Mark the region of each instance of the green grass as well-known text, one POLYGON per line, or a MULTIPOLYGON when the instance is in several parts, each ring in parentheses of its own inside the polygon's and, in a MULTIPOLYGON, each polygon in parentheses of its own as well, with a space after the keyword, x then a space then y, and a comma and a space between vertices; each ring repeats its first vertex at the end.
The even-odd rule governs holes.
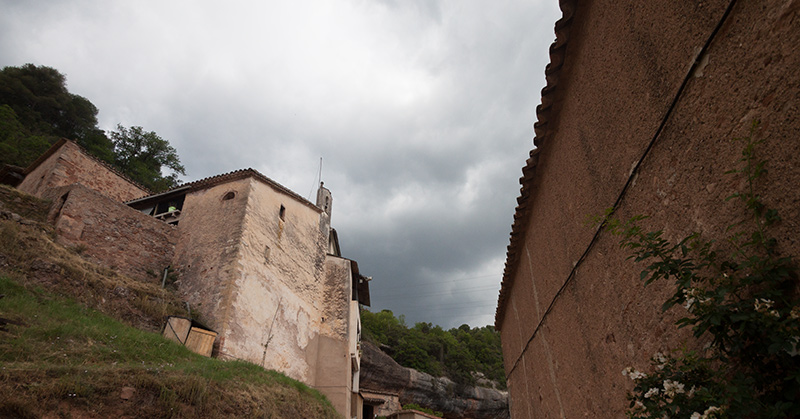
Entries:
POLYGON ((121 411, 140 417, 338 417, 329 402, 318 392, 279 373, 240 361, 227 362, 200 356, 175 343, 155 334, 129 327, 99 312, 37 288, 27 288, 6 277, 0 277, 0 294, 6 294, 0 301, 0 317, 10 321, 5 332, 0 332, 0 417, 38 417, 47 412, 56 412, 67 417, 76 412, 115 416, 121 411), (118 396, 122 387, 136 388, 135 400, 123 400, 118 396))

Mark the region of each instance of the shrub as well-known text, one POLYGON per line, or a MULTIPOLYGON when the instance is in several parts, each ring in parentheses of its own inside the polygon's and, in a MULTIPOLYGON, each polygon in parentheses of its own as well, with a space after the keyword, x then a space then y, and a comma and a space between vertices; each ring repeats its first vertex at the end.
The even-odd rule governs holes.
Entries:
POLYGON ((766 173, 765 161, 756 160, 755 124, 749 136, 745 137, 741 168, 727 172, 745 176, 746 190, 728 197, 746 206, 750 217, 729 227, 724 247, 695 233, 676 243, 665 240, 662 231, 645 231, 640 225, 645 218, 640 216, 624 222, 606 217, 606 224, 610 231, 620 236, 620 245, 632 252, 631 260, 650 264, 640 273, 645 285, 658 281, 672 281, 674 292, 663 305, 663 311, 681 304, 688 314, 676 322, 679 327, 690 326, 695 337, 710 342, 704 350, 681 349, 668 354, 658 353, 653 356, 650 372, 646 373, 628 367, 622 372, 636 383, 633 392, 629 394, 630 406, 628 416, 632 418, 779 418, 800 417, 800 360, 797 347, 800 340, 800 309, 797 288, 797 265, 792 259, 778 254, 776 240, 767 235, 768 228, 781 220, 776 211, 766 207, 756 192, 755 181, 766 173))

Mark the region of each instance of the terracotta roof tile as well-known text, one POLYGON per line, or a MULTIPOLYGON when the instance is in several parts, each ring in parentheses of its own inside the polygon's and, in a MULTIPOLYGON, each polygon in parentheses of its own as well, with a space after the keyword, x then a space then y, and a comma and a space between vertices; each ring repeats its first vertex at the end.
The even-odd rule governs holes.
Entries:
POLYGON ((519 250, 524 243, 525 233, 527 231, 530 212, 530 202, 528 198, 533 194, 533 181, 540 156, 539 149, 543 146, 548 135, 549 122, 552 118, 552 105, 554 101, 554 94, 558 85, 565 52, 568 41, 574 13, 578 0, 561 0, 559 4, 563 15, 555 24, 555 32, 556 38, 549 48, 550 62, 545 69, 546 85, 541 92, 541 103, 536 109, 537 120, 533 125, 535 136, 532 142, 536 148, 530 152, 530 156, 522 170, 523 175, 520 179, 521 187, 510 235, 510 243, 507 249, 507 254, 495 318, 495 329, 500 330, 502 326, 502 321, 518 264, 518 258, 519 250))
POLYGON ((217 185, 243 179, 248 177, 252 177, 288 195, 303 204, 319 212, 323 211, 314 204, 291 190, 265 176, 256 170, 251 168, 246 168, 212 176, 191 182, 182 184, 165 192, 137 199, 137 201, 160 195, 167 194, 172 191, 189 188, 191 191, 195 191, 210 188, 217 185))

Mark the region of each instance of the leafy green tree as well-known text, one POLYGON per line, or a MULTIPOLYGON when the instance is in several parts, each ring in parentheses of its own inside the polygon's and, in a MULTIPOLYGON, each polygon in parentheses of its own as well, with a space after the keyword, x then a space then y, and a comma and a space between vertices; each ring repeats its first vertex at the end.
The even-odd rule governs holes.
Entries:
POLYGON ((377 313, 373 313, 367 310, 363 310, 361 315, 363 334, 365 339, 384 346, 393 347, 407 334, 407 328, 399 319, 394 316, 392 311, 388 310, 383 310, 377 313))
POLYGON ((114 164, 136 181, 156 192, 163 191, 178 185, 178 174, 185 175, 185 168, 181 163, 175 149, 165 140, 152 131, 145 131, 141 126, 134 126, 128 129, 118 123, 116 131, 110 133, 114 148, 114 164), (167 175, 161 174, 164 167, 172 172, 167 175))
POLYGON ((78 144, 82 146, 86 151, 104 161, 113 164, 115 160, 114 146, 112 141, 108 137, 104 130, 96 129, 88 133, 82 138, 78 140, 78 144))
POLYGON ((175 149, 154 132, 146 132, 140 127, 123 128, 120 124, 110 138, 97 125, 98 108, 86 98, 69 92, 66 83, 66 77, 54 68, 26 64, 20 67, 4 67, 0 72, 0 164, 27 166, 61 137, 74 140, 92 155, 116 166, 129 177, 156 192, 165 190, 178 185, 177 174, 186 174, 175 149), (162 175, 162 169, 172 172, 162 175))
POLYGON ((65 75, 50 67, 27 64, 20 67, 6 67, 0 70, 0 103, 3 107, 0 111, 0 149, 3 153, 2 163, 26 166, 60 138, 67 138, 75 141, 90 153, 104 161, 114 162, 113 144, 97 126, 98 109, 86 98, 67 91, 65 75))
POLYGON ((437 376, 447 376, 458 384, 473 386, 476 382, 476 372, 498 383, 501 388, 505 388, 505 380, 499 334, 490 326, 479 328, 470 328, 467 324, 450 330, 444 330, 440 326, 425 322, 420 322, 409 328, 389 310, 373 313, 363 309, 362 314, 362 327, 364 338, 380 345, 382 349, 401 365, 437 376))
POLYGON ((20 67, 4 67, 0 72, 0 104, 6 104, 14 110, 20 123, 34 135, 45 135, 79 140, 96 130, 98 109, 86 98, 67 91, 65 76, 55 69, 50 67, 26 64, 20 67))
POLYGON ((48 136, 34 135, 30 135, 28 130, 18 121, 16 113, 10 106, 4 104, 0 106, 0 165, 9 164, 25 167, 50 147, 51 144, 48 136))

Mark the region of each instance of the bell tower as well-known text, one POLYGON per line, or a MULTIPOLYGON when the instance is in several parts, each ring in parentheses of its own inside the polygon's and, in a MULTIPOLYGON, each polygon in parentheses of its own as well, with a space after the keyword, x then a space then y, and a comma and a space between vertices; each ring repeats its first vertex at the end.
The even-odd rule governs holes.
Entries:
POLYGON ((317 193, 316 206, 323 210, 329 217, 331 216, 332 202, 332 196, 330 190, 324 187, 324 182, 320 182, 320 185, 317 193))

